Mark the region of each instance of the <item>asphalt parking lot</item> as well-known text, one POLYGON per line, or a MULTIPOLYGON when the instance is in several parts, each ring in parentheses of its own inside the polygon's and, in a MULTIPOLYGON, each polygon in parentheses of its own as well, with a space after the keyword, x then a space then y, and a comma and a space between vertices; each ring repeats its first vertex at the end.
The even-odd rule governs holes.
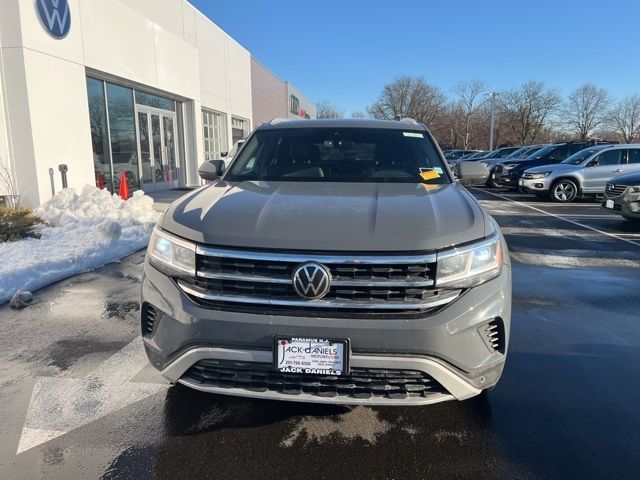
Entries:
POLYGON ((584 478, 636 478, 640 437, 640 273, 640 227, 601 210, 597 203, 552 204, 519 194, 472 190, 502 227, 510 247, 513 264, 513 312, 510 350, 504 377, 492 393, 463 402, 449 402, 426 407, 380 408, 350 408, 233 398, 206 394, 165 384, 147 363, 138 338, 138 290, 142 252, 104 268, 57 283, 36 293, 33 306, 19 312, 0 307, 0 478, 281 478, 584 478))

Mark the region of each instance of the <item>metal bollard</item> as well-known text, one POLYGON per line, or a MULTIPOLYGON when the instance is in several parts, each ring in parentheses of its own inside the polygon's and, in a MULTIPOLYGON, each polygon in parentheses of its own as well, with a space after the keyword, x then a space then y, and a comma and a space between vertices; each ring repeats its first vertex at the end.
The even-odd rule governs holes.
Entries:
POLYGON ((52 197, 55 196, 55 191, 54 174, 54 170, 53 168, 49 168, 49 172, 51 189, 51 193, 52 197))
POLYGON ((68 188, 67 177, 68 166, 65 164, 61 164, 57 166, 59 167, 58 168, 61 173, 62 179, 62 187, 64 188, 68 188))

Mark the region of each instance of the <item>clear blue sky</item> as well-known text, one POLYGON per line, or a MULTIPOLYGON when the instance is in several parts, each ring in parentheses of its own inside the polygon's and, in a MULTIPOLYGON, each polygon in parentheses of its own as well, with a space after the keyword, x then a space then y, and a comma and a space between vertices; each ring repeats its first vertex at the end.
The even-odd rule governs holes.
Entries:
POLYGON ((450 95, 452 86, 462 80, 484 79, 493 90, 509 89, 529 80, 543 81, 565 94, 588 80, 618 96, 640 92, 640 0, 580 1, 550 0, 512 1, 437 1, 285 0, 191 0, 192 4, 208 16, 283 80, 290 81, 312 100, 328 99, 349 112, 362 110, 376 98, 385 83, 400 74, 421 75, 450 95))

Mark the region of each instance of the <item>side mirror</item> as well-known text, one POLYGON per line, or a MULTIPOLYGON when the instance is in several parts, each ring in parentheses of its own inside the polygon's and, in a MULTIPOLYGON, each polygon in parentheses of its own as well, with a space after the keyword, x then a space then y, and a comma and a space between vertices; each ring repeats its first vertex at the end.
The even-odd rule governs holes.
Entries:
POLYGON ((489 169, 481 163, 470 161, 464 161, 459 163, 458 167, 459 171, 459 181, 462 185, 469 186, 477 185, 481 186, 485 184, 489 176, 489 169))
POLYGON ((199 176, 204 180, 209 181, 215 180, 221 176, 224 172, 225 168, 225 164, 223 160, 214 160, 206 161, 199 166, 198 171, 199 176))

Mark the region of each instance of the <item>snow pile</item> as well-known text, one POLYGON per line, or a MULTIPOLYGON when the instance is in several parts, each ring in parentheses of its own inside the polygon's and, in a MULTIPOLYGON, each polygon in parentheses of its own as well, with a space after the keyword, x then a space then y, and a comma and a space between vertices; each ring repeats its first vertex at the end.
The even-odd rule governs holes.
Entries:
POLYGON ((153 208, 153 200, 140 191, 135 192, 129 200, 125 201, 107 191, 87 185, 79 195, 72 189, 64 189, 51 199, 36 209, 34 213, 49 221, 53 226, 40 228, 41 239, 30 238, 15 242, 0 243, 0 305, 8 300, 19 290, 34 290, 64 278, 96 268, 118 260, 147 246, 152 229, 160 216, 153 208))

